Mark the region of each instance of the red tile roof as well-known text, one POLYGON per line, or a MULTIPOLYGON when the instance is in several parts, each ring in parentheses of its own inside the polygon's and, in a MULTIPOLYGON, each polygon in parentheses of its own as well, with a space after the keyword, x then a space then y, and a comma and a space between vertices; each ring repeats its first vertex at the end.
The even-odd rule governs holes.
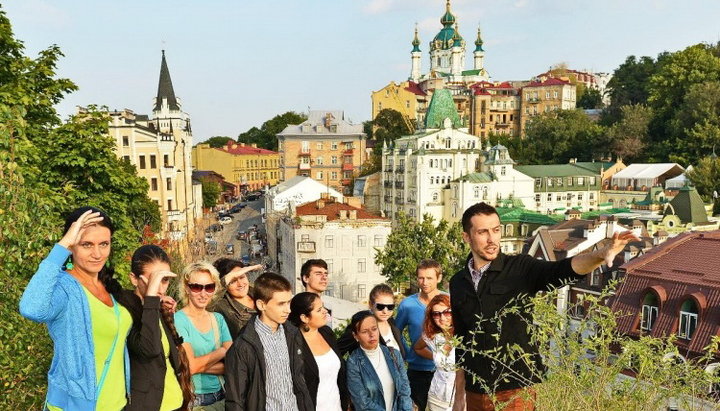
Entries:
POLYGON ((674 238, 621 266, 626 272, 625 278, 610 303, 614 311, 627 314, 618 317, 618 330, 628 335, 639 336, 640 313, 643 299, 650 289, 660 290, 661 301, 658 317, 651 331, 652 336, 663 337, 678 333, 679 313, 682 303, 692 296, 701 303, 706 301, 706 307, 700 310, 697 327, 690 341, 678 338, 676 345, 696 356, 703 354, 703 348, 709 344, 711 337, 719 334, 720 310, 720 269, 720 231, 685 233, 674 238))
POLYGON ((356 219, 359 220, 387 220, 387 219, 371 213, 365 209, 356 207, 343 203, 325 201, 323 208, 318 208, 319 199, 296 207, 296 216, 304 216, 325 215, 328 221, 340 220, 340 210, 344 210, 348 211, 352 210, 356 210, 357 214, 356 219))
POLYGON ((407 88, 405 86, 405 90, 409 91, 417 95, 424 96, 428 94, 422 90, 417 83, 410 81, 409 80, 407 88))
POLYGON ((557 85, 568 85, 572 84, 570 82, 555 78, 549 78, 544 81, 540 82, 536 81, 532 82, 525 86, 523 87, 525 88, 536 87, 546 86, 557 85))
POLYGON ((227 145, 220 148, 215 149, 232 154, 238 155, 259 154, 279 154, 273 151, 262 148, 258 148, 247 145, 242 145, 239 143, 228 141, 227 145))

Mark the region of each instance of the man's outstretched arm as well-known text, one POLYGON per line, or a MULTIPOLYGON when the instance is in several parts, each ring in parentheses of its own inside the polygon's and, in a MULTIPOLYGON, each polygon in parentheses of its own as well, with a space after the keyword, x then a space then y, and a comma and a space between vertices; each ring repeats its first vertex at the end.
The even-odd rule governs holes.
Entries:
POLYGON ((612 238, 612 243, 605 247, 592 252, 578 255, 572 258, 571 262, 572 268, 577 274, 583 275, 588 274, 604 263, 609 267, 611 267, 615 258, 618 253, 622 252, 626 245, 630 242, 639 240, 632 231, 626 231, 621 233, 615 233, 612 238))

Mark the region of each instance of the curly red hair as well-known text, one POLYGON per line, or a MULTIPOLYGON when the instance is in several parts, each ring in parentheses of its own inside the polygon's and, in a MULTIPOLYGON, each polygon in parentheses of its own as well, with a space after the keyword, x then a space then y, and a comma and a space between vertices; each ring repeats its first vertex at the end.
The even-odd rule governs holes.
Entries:
MULTIPOLYGON (((425 314, 425 318, 423 322, 423 332, 428 338, 432 338, 438 333, 443 331, 434 321, 432 317, 432 307, 438 304, 442 304, 450 308, 450 299, 449 295, 441 293, 432 298, 427 306, 425 314)), ((451 325, 448 331, 450 335, 454 335, 454 325, 451 325)))

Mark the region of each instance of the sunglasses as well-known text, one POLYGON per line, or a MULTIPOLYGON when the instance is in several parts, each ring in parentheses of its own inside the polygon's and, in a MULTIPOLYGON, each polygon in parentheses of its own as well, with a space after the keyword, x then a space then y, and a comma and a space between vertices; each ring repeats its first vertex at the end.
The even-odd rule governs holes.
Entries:
POLYGON ((387 304, 375 303, 375 307, 378 311, 382 311, 386 309, 387 309, 390 311, 394 310, 395 306, 395 304, 387 304))
POLYGON ((208 293, 212 293, 215 291, 216 287, 215 283, 204 284, 192 283, 187 284, 187 285, 191 292, 196 293, 200 293, 203 289, 208 293))
POLYGON ((452 315, 452 311, 451 309, 447 309, 443 311, 433 311, 431 312, 432 318, 436 319, 442 317, 440 316, 451 317, 452 315))

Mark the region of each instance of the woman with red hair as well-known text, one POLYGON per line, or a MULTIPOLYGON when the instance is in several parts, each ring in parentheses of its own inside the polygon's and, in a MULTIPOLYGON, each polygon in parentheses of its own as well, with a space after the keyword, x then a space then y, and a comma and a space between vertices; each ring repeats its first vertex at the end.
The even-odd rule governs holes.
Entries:
POLYGON ((424 320, 422 337, 417 342, 414 347, 415 352, 420 356, 435 361, 436 370, 429 389, 427 409, 431 411, 447 411, 452 410, 455 397, 464 398, 464 375, 462 370, 457 369, 455 362, 455 348, 452 341, 454 333, 450 297, 446 294, 438 294, 428 303, 424 320))

